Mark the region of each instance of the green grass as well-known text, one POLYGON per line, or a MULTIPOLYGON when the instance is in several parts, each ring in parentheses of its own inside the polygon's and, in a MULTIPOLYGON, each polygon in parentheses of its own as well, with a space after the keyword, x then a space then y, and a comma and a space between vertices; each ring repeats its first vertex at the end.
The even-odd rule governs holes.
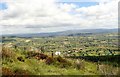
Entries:
POLYGON ((26 70, 27 70, 33 74, 38 75, 70 75, 83 74, 83 71, 80 71, 73 68, 67 68, 69 69, 56 67, 53 65, 47 65, 43 62, 39 61, 35 59, 29 59, 31 60, 27 59, 25 60, 27 61, 23 62, 17 61, 8 65, 3 65, 3 67, 7 67, 12 68, 15 72, 15 70, 23 68, 21 69, 26 70))
POLYGON ((77 69, 77 67, 75 65, 76 59, 70 59, 72 58, 66 59, 66 60, 70 62, 72 65, 68 67, 61 68, 60 65, 61 67, 61 63, 58 63, 56 62, 50 65, 47 65, 45 62, 45 60, 38 60, 34 58, 29 59, 24 57, 26 56, 20 53, 15 52, 16 54, 16 56, 12 58, 8 58, 13 60, 13 62, 11 62, 7 61, 7 58, 4 58, 3 63, 5 64, 2 64, 2 67, 4 67, 12 69, 13 72, 18 71, 20 72, 22 70, 29 72, 29 75, 99 75, 100 73, 99 69, 98 71, 97 68, 97 64, 92 62, 79 59, 79 60, 84 68, 77 69), (18 59, 16 58, 20 56, 22 56, 24 60, 24 62, 18 60, 18 59))
MULTIPOLYGON (((74 54, 77 56, 82 56, 83 52, 85 57, 87 54, 92 57, 93 56, 100 56, 98 55, 101 51, 101 55, 104 55, 105 53, 111 53, 106 49, 110 49, 113 53, 114 50, 116 50, 114 55, 120 54, 117 49, 118 46, 116 45, 115 44, 118 39, 116 38, 111 39, 111 44, 110 46, 109 42, 103 44, 103 43, 100 42, 104 40, 107 41, 110 37, 105 34, 103 35, 107 37, 103 37, 102 35, 98 35, 84 36, 86 37, 80 36, 74 36, 76 37, 69 36, 71 37, 65 36, 52 37, 44 38, 27 38, 27 39, 23 38, 3 38, 6 40, 10 40, 3 43, 6 45, 12 42, 13 46, 9 51, 5 52, 8 57, 4 57, 2 60, 2 67, 4 67, 12 69, 13 71, 20 70, 25 70, 29 72, 29 74, 36 75, 98 75, 102 73, 98 70, 97 69, 97 63, 83 60, 80 60, 81 64, 82 65, 86 68, 82 69, 77 69, 76 64, 75 66, 76 59, 70 58, 66 58, 66 60, 70 62, 72 65, 68 67, 61 68, 62 64, 58 62, 53 63, 49 65, 46 64, 44 60, 38 60, 34 58, 28 59, 29 58, 25 58, 28 51, 29 52, 29 47, 37 48, 40 52, 41 48, 42 47, 46 48, 44 49, 45 53, 43 54, 48 54, 46 55, 51 56, 51 51, 55 52, 56 51, 66 52, 70 50, 71 51, 73 51, 74 48, 79 49, 79 48, 83 48, 83 50, 78 50, 78 52, 73 52, 70 54, 74 54), (22 62, 17 59, 18 57, 21 57, 26 61, 22 62), (30 39, 31 41, 28 43, 24 42, 28 39, 30 39), (14 49, 14 45, 18 45, 18 48, 16 49, 14 49), (26 49, 25 51, 23 48, 24 46, 26 49), (95 44, 95 46, 91 46, 94 44, 95 44), (9 52, 13 52, 13 54, 11 53, 9 52), (98 50, 98 52, 95 51, 98 50), (14 41, 15 40, 17 41, 14 41)), ((112 67, 109 65, 107 65, 114 69, 117 67, 112 67)), ((116 65, 115 63, 111 62, 109 63, 112 64, 116 65)), ((102 62, 100 63, 106 65, 106 63, 102 62)), ((60 55, 63 57, 64 57, 62 54, 60 55)), ((53 56, 56 57, 58 56, 53 56)), ((112 54, 108 54, 110 55, 112 54)))
MULTIPOLYGON (((25 62, 23 62, 16 60, 12 63, 2 65, 4 66, 2 67, 8 67, 12 69, 13 71, 20 70, 18 69, 26 70, 32 73, 29 74, 36 75, 82 75, 86 74, 84 75, 89 74, 95 74, 88 71, 90 70, 77 70, 77 69, 73 67, 65 68, 61 68, 52 64, 50 65, 46 65, 44 61, 40 60, 38 60, 33 58, 31 59, 25 59, 25 62)), ((93 67, 92 63, 91 63, 87 62, 89 63, 84 64, 88 66, 87 67, 86 69, 93 67)), ((93 71, 95 70, 90 69, 93 71)))

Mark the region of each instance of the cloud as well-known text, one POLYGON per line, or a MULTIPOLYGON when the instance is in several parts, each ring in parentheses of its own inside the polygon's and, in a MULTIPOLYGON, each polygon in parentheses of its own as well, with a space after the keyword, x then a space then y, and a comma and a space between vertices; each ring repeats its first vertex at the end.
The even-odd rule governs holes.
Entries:
POLYGON ((65 3, 56 3, 56 1, 54 0, 10 0, 12 1, 7 0, 3 0, 6 4, 8 8, 0 11, 1 16, 0 17, 0 27, 3 29, 1 30, 4 34, 21 33, 28 33, 43 32, 47 32, 60 31, 72 29, 77 29, 96 28, 117 28, 118 11, 117 10, 118 8, 117 3, 118 5, 118 0, 106 0, 106 2, 103 2, 103 0, 99 0, 100 5, 96 5, 87 7, 78 7, 76 4, 72 3, 71 4, 65 3))
POLYGON ((116 1, 111 1, 107 3, 102 3, 98 5, 89 7, 85 7, 76 9, 76 12, 82 13, 82 15, 85 19, 86 20, 92 21, 94 26, 100 27, 113 28, 117 27, 118 23, 117 25, 118 19, 118 4, 117 6, 118 2, 116 1))

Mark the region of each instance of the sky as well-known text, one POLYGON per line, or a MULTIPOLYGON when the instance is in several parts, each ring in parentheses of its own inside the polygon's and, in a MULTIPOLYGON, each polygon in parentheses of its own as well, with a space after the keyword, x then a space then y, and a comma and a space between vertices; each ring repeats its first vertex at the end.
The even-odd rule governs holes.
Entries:
POLYGON ((55 32, 68 30, 81 29, 92 29, 105 28, 109 29, 118 28, 118 4, 119 0, 1 0, 0 3, 0 30, 2 34, 10 34, 29 33, 38 33, 55 32))

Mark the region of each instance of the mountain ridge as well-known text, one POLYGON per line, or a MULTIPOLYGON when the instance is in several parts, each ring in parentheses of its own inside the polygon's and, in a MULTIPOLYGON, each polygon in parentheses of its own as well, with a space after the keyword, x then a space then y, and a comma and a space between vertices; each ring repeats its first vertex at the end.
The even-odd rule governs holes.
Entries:
POLYGON ((6 36, 19 37, 48 37, 61 36, 74 36, 78 35, 76 36, 81 35, 87 35, 92 34, 105 33, 111 33, 120 31, 117 29, 80 29, 82 30, 78 29, 76 30, 70 30, 57 32, 53 32, 41 33, 31 33, 17 34, 10 34, 2 35, 3 37, 6 36))

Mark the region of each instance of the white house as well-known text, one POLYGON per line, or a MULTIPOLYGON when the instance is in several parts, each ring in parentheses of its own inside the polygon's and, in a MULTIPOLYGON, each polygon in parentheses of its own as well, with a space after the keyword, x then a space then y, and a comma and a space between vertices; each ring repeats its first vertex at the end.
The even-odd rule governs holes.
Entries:
POLYGON ((60 51, 56 51, 55 54, 56 55, 60 55, 62 53, 60 51))

